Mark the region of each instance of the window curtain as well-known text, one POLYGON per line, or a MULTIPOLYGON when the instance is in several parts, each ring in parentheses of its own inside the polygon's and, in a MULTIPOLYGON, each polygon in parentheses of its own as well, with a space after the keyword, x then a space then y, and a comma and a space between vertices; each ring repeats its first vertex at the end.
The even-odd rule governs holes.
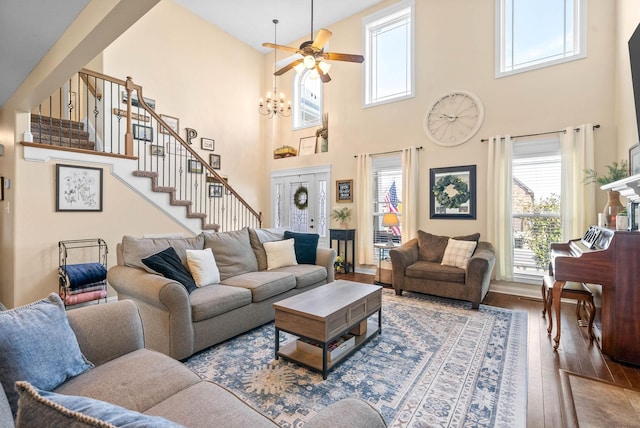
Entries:
POLYGON ((417 233, 418 199, 418 153, 416 147, 413 146, 402 150, 402 178, 403 182, 402 193, 402 212, 401 221, 402 241, 406 242, 416 237, 417 233))
POLYGON ((372 160, 370 154, 360 154, 356 156, 357 158, 357 169, 355 191, 356 206, 357 212, 356 218, 358 227, 356 234, 356 262, 359 264, 374 264, 373 255, 373 223, 372 225, 373 209, 372 174, 372 160))
POLYGON ((510 135, 490 137, 488 145, 487 193, 487 240, 494 245, 496 252, 496 262, 494 273, 496 280, 511 280, 513 271, 513 258, 512 205, 512 143, 510 135))
POLYGON ((562 241, 566 242, 571 239, 581 237, 589 226, 596 223, 595 193, 596 189, 595 183, 584 185, 584 169, 594 169, 594 136, 592 124, 584 124, 577 127, 567 127, 561 138, 561 155, 562 161, 561 184, 561 219, 562 241))

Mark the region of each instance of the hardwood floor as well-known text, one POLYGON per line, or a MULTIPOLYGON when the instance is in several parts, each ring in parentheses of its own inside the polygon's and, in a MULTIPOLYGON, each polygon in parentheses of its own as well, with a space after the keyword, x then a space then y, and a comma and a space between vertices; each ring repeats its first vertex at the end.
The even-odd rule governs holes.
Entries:
MULTIPOLYGON (((553 352, 553 338, 547 335, 547 320, 542 317, 542 300, 490 292, 482 304, 528 312, 528 350, 529 354, 528 367, 528 400, 527 427, 563 427, 561 411, 562 401, 562 394, 560 370, 566 370, 591 378, 605 381, 623 387, 640 391, 640 367, 617 362, 602 354, 596 344, 590 345, 586 327, 581 327, 576 324, 575 305, 568 303, 562 303, 562 334, 558 352, 553 352)), ((373 276, 362 274, 352 273, 335 276, 338 278, 368 283, 373 283, 373 276)), ((601 411, 616 412, 610 407, 616 404, 608 404, 609 408, 601 411)))

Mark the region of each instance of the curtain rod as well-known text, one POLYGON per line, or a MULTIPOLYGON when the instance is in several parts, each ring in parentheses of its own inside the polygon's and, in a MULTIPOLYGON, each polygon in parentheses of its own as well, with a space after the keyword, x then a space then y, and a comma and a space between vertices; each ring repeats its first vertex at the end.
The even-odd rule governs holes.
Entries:
MULTIPOLYGON (((563 132, 561 133, 566 133, 566 130, 560 130, 556 131, 551 131, 538 133, 521 135, 513 136, 510 138, 518 138, 536 136, 551 134, 558 133, 563 132)), ((597 124, 593 126, 593 129, 597 129, 601 127, 599 126, 601 125, 597 124)), ((490 140, 488 139, 481 139, 481 142, 487 142, 490 140)), ((579 132, 581 128, 574 128, 574 131, 579 132)), ((502 140, 505 137, 501 137, 502 140)))
MULTIPOLYGON (((382 152, 374 153, 370 154, 370 156, 381 155, 385 154, 398 153, 403 151, 402 148, 401 150, 397 150, 382 152)), ((416 150, 421 150, 424 148, 421 146, 417 147, 416 146, 416 150)), ((359 155, 354 155, 354 158, 357 158, 358 156, 359 155)))

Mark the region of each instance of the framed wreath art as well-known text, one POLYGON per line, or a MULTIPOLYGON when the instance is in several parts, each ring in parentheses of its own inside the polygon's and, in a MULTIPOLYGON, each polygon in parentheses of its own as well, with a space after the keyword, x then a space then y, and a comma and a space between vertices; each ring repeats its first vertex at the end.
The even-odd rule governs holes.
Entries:
POLYGON ((476 219, 476 165, 441 168, 434 168, 430 169, 430 218, 435 219, 441 218, 456 219, 476 219))
POLYGON ((300 210, 305 210, 308 206, 308 189, 301 185, 297 189, 293 197, 296 208, 300 210))

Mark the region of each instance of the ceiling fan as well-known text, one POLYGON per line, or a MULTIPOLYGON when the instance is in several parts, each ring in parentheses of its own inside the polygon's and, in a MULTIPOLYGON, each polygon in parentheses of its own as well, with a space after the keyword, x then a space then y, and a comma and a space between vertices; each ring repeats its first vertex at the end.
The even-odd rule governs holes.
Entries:
POLYGON ((331 65, 324 60, 331 60, 362 63, 364 59, 363 55, 341 53, 325 52, 324 47, 327 42, 332 35, 332 32, 326 29, 320 29, 314 40, 313 38, 313 0, 311 0, 311 37, 313 40, 305 41, 298 48, 266 42, 262 44, 265 47, 273 48, 293 52, 301 56, 275 72, 274 75, 279 76, 294 68, 301 70, 305 67, 309 69, 315 69, 323 83, 328 83, 331 79, 328 72, 331 65))

